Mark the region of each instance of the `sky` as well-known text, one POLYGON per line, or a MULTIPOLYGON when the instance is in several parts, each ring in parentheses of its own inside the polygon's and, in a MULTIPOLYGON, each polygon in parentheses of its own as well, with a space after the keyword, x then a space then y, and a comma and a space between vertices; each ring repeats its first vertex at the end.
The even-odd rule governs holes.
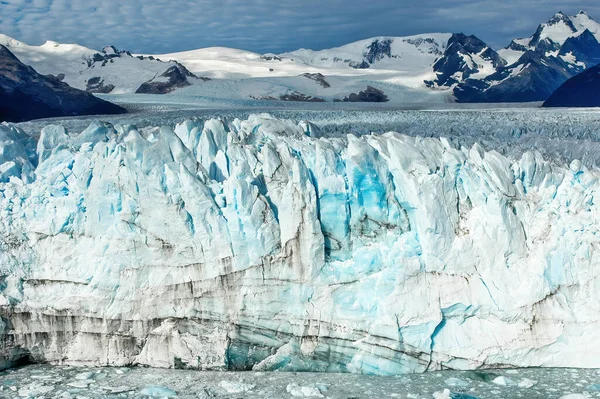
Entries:
POLYGON ((531 36, 538 25, 560 10, 571 15, 583 9, 600 22, 600 1, 596 0, 390 0, 50 0, 0 0, 0 32, 32 45, 39 45, 50 39, 62 43, 75 43, 99 50, 108 44, 137 53, 166 53, 215 46, 233 47, 262 53, 271 52, 278 53, 303 48, 320 49, 334 47, 358 40, 376 36, 399 36, 435 32, 460 32, 476 35, 494 48, 505 47, 512 38, 531 36))

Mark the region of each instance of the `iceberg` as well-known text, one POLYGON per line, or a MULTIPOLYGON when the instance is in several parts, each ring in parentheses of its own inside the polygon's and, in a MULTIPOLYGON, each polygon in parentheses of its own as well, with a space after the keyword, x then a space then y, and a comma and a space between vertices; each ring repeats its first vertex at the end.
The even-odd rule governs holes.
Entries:
POLYGON ((139 129, 134 126, 95 122, 79 135, 53 125, 44 128, 36 141, 16 126, 0 125, 0 365, 7 367, 25 359, 36 362, 93 366, 139 365, 206 370, 319 371, 390 375, 452 368, 461 370, 506 367, 600 367, 600 317, 599 221, 598 196, 600 170, 575 160, 567 164, 530 150, 515 158, 475 144, 464 147, 449 139, 389 133, 327 137, 312 123, 283 120, 262 113, 243 120, 191 119, 177 125, 139 129))

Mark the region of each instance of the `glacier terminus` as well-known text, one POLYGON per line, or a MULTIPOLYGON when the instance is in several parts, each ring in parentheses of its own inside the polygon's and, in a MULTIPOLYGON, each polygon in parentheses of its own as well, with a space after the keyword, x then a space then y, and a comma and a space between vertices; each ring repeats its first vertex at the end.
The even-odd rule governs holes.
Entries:
POLYGON ((452 138, 415 136, 395 132, 326 135, 313 123, 256 114, 242 118, 189 119, 172 126, 137 128, 133 125, 94 122, 81 133, 50 124, 37 132, 27 132, 14 125, 0 125, 0 358, 3 368, 29 361, 86 366, 145 366, 207 370, 320 371, 389 375, 438 370, 519 367, 600 367, 600 309, 599 208, 596 202, 600 173, 596 166, 572 158, 566 162, 531 149, 515 157, 476 142, 464 146, 452 138))

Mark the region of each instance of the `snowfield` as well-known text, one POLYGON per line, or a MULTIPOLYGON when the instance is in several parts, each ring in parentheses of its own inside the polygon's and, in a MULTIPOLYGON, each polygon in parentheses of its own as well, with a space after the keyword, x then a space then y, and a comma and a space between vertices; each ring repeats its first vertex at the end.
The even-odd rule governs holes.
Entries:
MULTIPOLYGON (((593 344, 600 338, 598 232, 598 120, 596 111, 556 111, 521 109, 421 111, 329 110, 272 110, 271 115, 231 109, 187 109, 174 114, 141 111, 110 123, 93 122, 81 132, 51 124, 38 131, 41 122, 1 126, 0 191, 0 269, 5 278, 0 286, 0 306, 4 316, 2 357, 5 367, 22 358, 58 364, 173 367, 208 370, 319 371, 391 375, 451 368, 460 370, 505 367, 600 367, 600 348, 593 344)), ((66 126, 90 123, 85 117, 67 121, 66 126)))

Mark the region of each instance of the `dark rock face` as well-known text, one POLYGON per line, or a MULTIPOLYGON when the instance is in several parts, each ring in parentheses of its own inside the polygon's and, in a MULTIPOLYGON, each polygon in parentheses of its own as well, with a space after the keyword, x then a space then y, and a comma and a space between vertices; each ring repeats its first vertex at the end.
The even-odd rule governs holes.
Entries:
POLYGON ((289 94, 287 94, 280 96, 280 100, 283 101, 288 101, 309 102, 325 102, 325 100, 298 92, 297 93, 296 91, 289 94))
POLYGON ((113 61, 115 58, 119 58, 123 56, 127 56, 131 57, 132 56, 129 51, 119 50, 115 47, 111 45, 112 46, 105 46, 101 53, 96 53, 86 60, 88 67, 92 67, 95 63, 101 63, 103 67, 109 62, 115 62, 113 61))
POLYGON ((65 78, 65 74, 64 73, 60 73, 55 76, 53 75, 46 75, 50 78, 54 78, 62 82, 65 78))
POLYGON ((101 93, 105 94, 109 93, 114 90, 115 86, 111 84, 105 85, 103 79, 99 77, 95 77, 88 80, 87 83, 86 91, 93 93, 101 93))
POLYGON ((371 66, 370 65, 366 60, 363 60, 363 61, 359 63, 354 61, 352 61, 348 64, 353 68, 358 69, 367 69, 371 66))
MULTIPOLYGON (((191 85, 187 79, 188 77, 199 78, 187 70, 183 65, 176 63, 177 64, 167 69, 160 77, 165 79, 152 80, 144 83, 137 89, 136 93, 141 94, 166 94, 178 88, 186 87, 191 85)), ((205 78, 200 78, 205 81, 211 79, 205 78)))
POLYGON ((105 114, 118 114, 127 112, 124 108, 100 99, 87 92, 75 89, 55 77, 44 76, 38 73, 32 68, 23 64, 4 46, 0 45, 0 121, 6 121, 17 122, 48 117, 105 114))
POLYGON ((347 97, 342 100, 345 102, 385 102, 389 101, 388 97, 384 93, 383 91, 375 88, 371 86, 366 86, 368 87, 364 90, 357 93, 352 93, 347 97))
POLYGON ((326 100, 295 91, 290 93, 282 95, 278 98, 271 96, 256 96, 252 95, 249 97, 255 100, 268 101, 284 101, 307 102, 326 102, 326 100))
POLYGON ((509 49, 517 51, 523 51, 523 52, 528 50, 528 48, 524 45, 517 43, 514 39, 507 47, 507 49, 509 49))
POLYGON ((560 45, 554 42, 547 38, 545 38, 537 43, 534 50, 540 54, 544 54, 548 52, 553 52, 559 50, 560 50, 560 45))
POLYGON ((545 107, 600 107, 600 64, 583 72, 568 80, 553 93, 543 105, 545 107))
MULTIPOLYGON (((433 45, 436 43, 434 38, 415 38, 413 39, 404 39, 403 42, 409 43, 418 48, 425 43, 426 44, 433 45)), ((442 55, 443 53, 440 49, 435 46, 431 46, 426 53, 438 55, 442 55)))
POLYGON ((449 40, 444 56, 439 59, 433 66, 433 70, 437 75, 435 82, 438 86, 451 86, 460 82, 456 78, 457 73, 461 75, 463 79, 467 78, 475 73, 479 72, 479 65, 475 64, 468 64, 465 60, 476 54, 485 60, 490 61, 495 68, 499 68, 506 65, 506 61, 500 57, 498 53, 492 49, 484 42, 475 36, 468 36, 461 33, 457 34, 453 34, 449 40))
POLYGON ((583 62, 588 67, 594 66, 600 63, 600 44, 592 33, 586 29, 583 33, 576 37, 568 38, 559 51, 559 55, 564 57, 569 56, 575 57, 576 61, 583 62))
POLYGON ((260 58, 267 61, 282 61, 282 58, 274 54, 265 54, 260 57, 260 58))
POLYGON ((303 76, 309 79, 313 80, 322 86, 322 87, 327 88, 331 87, 329 83, 326 81, 324 76, 320 73, 305 73, 300 76, 303 76))
POLYGON ((546 57, 534 51, 528 51, 514 64, 509 67, 504 68, 482 80, 469 79, 455 88, 454 94, 459 102, 524 102, 543 101, 566 80, 570 77, 569 71, 569 65, 560 58, 546 57), (522 68, 517 75, 511 76, 516 68, 522 68))
MULTIPOLYGON (((392 39, 385 39, 381 40, 376 40, 371 43, 367 48, 368 51, 363 54, 363 60, 359 62, 356 61, 344 60, 344 62, 349 62, 349 66, 350 66, 356 69, 367 69, 375 62, 387 57, 389 58, 392 57, 391 50, 392 39)), ((337 58, 333 59, 338 61, 342 59, 337 58)))
POLYGON ((365 60, 370 64, 380 60, 386 57, 391 57, 391 45, 394 40, 388 39, 383 40, 375 40, 372 44, 368 46, 368 52, 365 56, 365 60))

